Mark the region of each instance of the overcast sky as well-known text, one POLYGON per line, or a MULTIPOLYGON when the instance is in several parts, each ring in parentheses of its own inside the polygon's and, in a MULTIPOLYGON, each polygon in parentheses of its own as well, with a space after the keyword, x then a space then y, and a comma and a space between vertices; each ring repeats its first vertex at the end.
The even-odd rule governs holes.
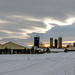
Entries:
POLYGON ((27 45, 29 45, 33 44, 34 38, 37 34, 39 35, 41 39, 40 40, 46 44, 49 44, 49 41, 50 37, 57 38, 61 36, 63 38, 64 44, 66 40, 69 44, 69 42, 71 43, 75 41, 75 22, 74 24, 75 20, 75 0, 0 0, 0 42, 2 43, 10 41, 16 42, 23 43, 27 45))

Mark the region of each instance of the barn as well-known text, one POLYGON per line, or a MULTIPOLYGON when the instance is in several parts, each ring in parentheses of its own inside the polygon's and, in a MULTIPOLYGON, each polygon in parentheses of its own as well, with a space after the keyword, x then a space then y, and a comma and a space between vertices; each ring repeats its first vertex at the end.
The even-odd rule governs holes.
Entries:
POLYGON ((75 47, 69 47, 68 46, 67 51, 75 51, 75 47))
POLYGON ((25 53, 23 52, 27 49, 30 49, 30 47, 25 45, 15 43, 11 42, 7 42, 9 43, 6 43, 2 45, 0 45, 0 54, 20 54, 25 53))

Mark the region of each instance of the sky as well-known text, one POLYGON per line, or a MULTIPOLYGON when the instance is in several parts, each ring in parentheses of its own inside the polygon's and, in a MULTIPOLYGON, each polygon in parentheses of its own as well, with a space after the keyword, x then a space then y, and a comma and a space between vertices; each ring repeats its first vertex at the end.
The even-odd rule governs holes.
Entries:
POLYGON ((11 41, 14 42, 22 43, 28 45, 33 45, 34 43, 34 37, 38 34, 40 37, 40 41, 47 45, 48 45, 51 37, 58 39, 59 36, 60 38, 60 35, 63 39, 63 45, 65 45, 69 43, 74 43, 75 41, 75 0, 0 0, 0 43, 3 43, 11 41))

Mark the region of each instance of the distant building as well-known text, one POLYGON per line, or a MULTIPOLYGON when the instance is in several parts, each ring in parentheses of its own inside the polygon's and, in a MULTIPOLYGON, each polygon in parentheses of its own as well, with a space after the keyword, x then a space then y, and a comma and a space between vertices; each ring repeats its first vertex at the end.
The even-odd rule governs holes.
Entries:
POLYGON ((50 48, 53 48, 53 38, 50 38, 50 48))
POLYGON ((69 46, 70 45, 67 45, 67 49, 69 46))
POLYGON ((39 48, 40 37, 36 36, 35 38, 34 36, 34 46, 37 46, 39 48))
POLYGON ((75 47, 75 43, 73 43, 73 47, 75 47))
POLYGON ((57 48, 57 39, 55 39, 55 48, 57 48))
POLYGON ((44 45, 41 41, 39 45, 40 49, 41 48, 45 47, 45 43, 44 45))
POLYGON ((69 43, 69 47, 72 47, 71 43, 69 43))
POLYGON ((62 37, 59 37, 58 40, 58 47, 61 48, 62 48, 62 37))
POLYGON ((70 42, 67 46, 67 48, 69 47, 73 47, 72 46, 70 42))

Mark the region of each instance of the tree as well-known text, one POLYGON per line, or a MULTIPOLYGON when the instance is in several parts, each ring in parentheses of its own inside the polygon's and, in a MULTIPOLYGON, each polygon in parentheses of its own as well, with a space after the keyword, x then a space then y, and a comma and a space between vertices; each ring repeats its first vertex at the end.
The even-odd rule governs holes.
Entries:
POLYGON ((47 46, 46 52, 49 53, 50 53, 50 51, 48 47, 47 46))
POLYGON ((64 52, 68 52, 67 48, 66 50, 65 48, 64 52))
POLYGON ((26 53, 30 54, 28 53, 30 53, 30 49, 26 49, 26 53))
POLYGON ((11 54, 11 49, 8 49, 7 52, 9 54, 11 54))
POLYGON ((7 54, 8 50, 7 46, 6 48, 5 46, 4 53, 5 54, 7 54))
POLYGON ((34 47, 31 48, 31 53, 34 53, 34 47))
POLYGON ((26 51, 26 47, 23 51, 23 53, 28 53, 26 51))

